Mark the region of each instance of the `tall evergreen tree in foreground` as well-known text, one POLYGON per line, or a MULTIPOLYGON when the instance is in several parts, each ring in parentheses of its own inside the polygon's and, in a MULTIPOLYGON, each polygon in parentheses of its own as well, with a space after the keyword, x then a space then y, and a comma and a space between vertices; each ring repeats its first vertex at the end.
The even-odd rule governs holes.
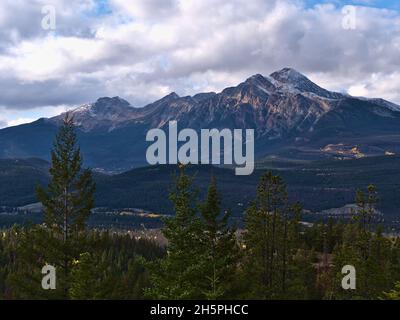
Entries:
POLYGON ((271 172, 268 172, 261 177, 257 190, 256 198, 247 210, 245 218, 246 226, 246 230, 244 234, 244 240, 246 260, 245 261, 245 270, 247 277, 251 277, 255 280, 250 284, 249 293, 249 298, 266 299, 275 299, 288 297, 288 284, 295 275, 296 267, 293 265, 294 251, 298 245, 299 235, 300 231, 298 227, 299 217, 301 209, 299 205, 289 205, 286 187, 282 179, 278 176, 274 176, 271 172))
POLYGON ((160 299, 195 299, 201 297, 201 293, 199 289, 201 281, 201 266, 199 262, 201 261, 202 250, 200 241, 201 235, 201 222, 198 215, 197 204, 197 194, 192 187, 192 178, 186 174, 184 166, 181 166, 180 173, 175 180, 175 185, 170 194, 170 199, 174 206, 175 215, 166 219, 163 233, 168 240, 167 257, 151 267, 151 278, 152 286, 147 292, 147 296, 160 299))
POLYGON ((92 172, 88 169, 82 171, 82 159, 75 132, 73 118, 67 114, 61 127, 57 135, 51 155, 51 169, 50 167, 51 180, 46 191, 42 186, 37 189, 37 195, 44 207, 44 220, 47 227, 53 229, 62 235, 65 243, 70 237, 85 229, 85 223, 94 205, 94 194, 95 188, 92 178, 92 172))
POLYGON ((239 255, 235 232, 235 228, 229 227, 228 222, 230 215, 229 211, 221 212, 221 199, 217 189, 215 177, 213 177, 211 181, 205 201, 199 205, 202 219, 202 226, 201 245, 204 251, 202 255, 202 260, 203 274, 205 278, 203 291, 206 299, 216 299, 229 296, 229 290, 233 283, 238 262, 239 255))
POLYGON ((369 185, 366 192, 362 191, 358 191, 355 199, 357 206, 354 218, 355 223, 348 224, 345 226, 341 244, 337 246, 333 252, 333 285, 329 296, 336 299, 376 299, 382 296, 382 292, 390 290, 394 280, 397 276, 397 269, 392 265, 397 262, 392 260, 391 253, 395 252, 394 244, 390 238, 383 236, 383 231, 382 226, 374 226, 373 221, 377 211, 375 207, 377 203, 377 192, 375 186, 369 185), (355 267, 357 276, 357 290, 343 290, 341 286, 341 281, 342 277, 341 268, 345 265, 351 265, 355 267))
POLYGON ((257 188, 257 195, 255 200, 247 210, 245 219, 246 223, 246 231, 244 235, 244 239, 247 255, 247 264, 246 268, 248 272, 254 275, 254 284, 252 290, 255 298, 269 298, 277 292, 278 292, 277 277, 278 264, 276 260, 278 247, 278 235, 281 231, 280 229, 283 212, 287 197, 286 189, 280 177, 272 175, 269 171, 260 178, 260 182, 257 188))
POLYGON ((40 187, 37 190, 37 195, 44 208, 44 223, 52 242, 52 248, 42 253, 46 258, 48 263, 53 264, 57 269, 57 279, 62 279, 61 283, 66 296, 68 289, 68 279, 72 262, 76 258, 82 253, 83 239, 86 221, 94 204, 94 198, 95 186, 92 180, 92 175, 90 169, 82 170, 82 159, 75 132, 73 118, 67 113, 63 123, 57 135, 51 155, 51 169, 50 167, 51 180, 47 189, 40 187))

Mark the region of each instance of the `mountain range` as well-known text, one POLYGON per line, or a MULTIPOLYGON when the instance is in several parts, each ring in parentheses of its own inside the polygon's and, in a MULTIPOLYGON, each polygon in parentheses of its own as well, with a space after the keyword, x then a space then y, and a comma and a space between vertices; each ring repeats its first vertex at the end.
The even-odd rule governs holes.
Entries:
MULTIPOLYGON (((86 165, 100 170, 120 172, 133 168, 146 165, 145 154, 150 143, 145 141, 146 132, 152 128, 165 128, 170 120, 177 120, 179 128, 192 128, 196 130, 206 128, 255 129, 255 145, 256 159, 261 161, 269 158, 291 160, 319 160, 335 158, 344 159, 372 156, 393 155, 400 152, 400 106, 382 99, 369 99, 331 91, 322 88, 294 69, 285 68, 268 76, 257 74, 234 87, 227 88, 218 93, 210 92, 181 97, 173 93, 141 108, 136 108, 120 97, 100 97, 96 102, 84 105, 70 111, 74 116, 79 140, 86 165)), ((29 158, 34 157, 48 160, 55 134, 65 115, 61 115, 51 118, 42 118, 34 122, 0 130, 0 158, 29 158)))

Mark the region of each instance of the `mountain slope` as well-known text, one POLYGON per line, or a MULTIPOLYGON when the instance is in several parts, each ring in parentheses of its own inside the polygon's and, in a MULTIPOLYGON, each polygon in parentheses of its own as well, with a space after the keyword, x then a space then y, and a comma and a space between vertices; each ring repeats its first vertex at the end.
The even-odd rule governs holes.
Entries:
MULTIPOLYGON (((179 97, 176 93, 172 93, 161 99, 142 108, 134 108, 126 101, 118 97, 98 99, 95 103, 84 105, 72 111, 78 126, 78 136, 87 166, 112 171, 121 171, 140 166, 146 165, 145 157, 146 149, 150 143, 145 142, 146 132, 152 128, 165 128, 170 120, 177 120, 179 128, 191 128, 198 130, 205 128, 231 128, 254 128, 256 139, 256 158, 261 159, 268 156, 299 159, 322 159, 336 157, 349 157, 372 156, 396 153, 400 152, 400 107, 384 100, 360 98, 325 90, 294 69, 285 68, 265 77, 258 74, 251 77, 237 86, 228 88, 219 93, 200 93, 193 96, 179 97), (355 148, 358 152, 346 152, 355 148)), ((40 157, 47 159, 54 135, 64 115, 48 119, 41 119, 32 123, 0 130, 0 158, 40 157)))
POLYGON ((49 165, 45 160, 33 159, 0 159, 0 206, 17 206, 37 202, 35 194, 35 189, 38 184, 47 184, 49 173, 48 174, 49 165))

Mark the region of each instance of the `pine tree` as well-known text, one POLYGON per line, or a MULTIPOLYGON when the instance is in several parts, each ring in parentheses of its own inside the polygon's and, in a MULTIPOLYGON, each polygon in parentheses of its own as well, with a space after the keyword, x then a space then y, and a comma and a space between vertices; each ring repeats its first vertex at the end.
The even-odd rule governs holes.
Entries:
POLYGON ((60 276, 57 268, 56 290, 43 290, 41 283, 43 276, 41 272, 43 267, 47 264, 56 266, 54 261, 62 261, 63 253, 60 249, 60 243, 47 228, 42 225, 32 225, 27 227, 21 228, 16 232, 18 239, 17 245, 14 252, 15 268, 10 274, 9 280, 12 287, 14 296, 19 299, 65 299, 67 296, 65 292, 66 281, 62 274, 60 276))
POLYGON ((299 224, 302 207, 298 202, 294 204, 283 209, 282 220, 283 228, 280 246, 279 257, 281 261, 281 286, 280 290, 284 296, 288 290, 288 284, 292 279, 292 278, 297 276, 293 270, 291 270, 291 263, 293 259, 294 254, 296 253, 295 250, 300 243, 300 231, 299 224))
POLYGON ((367 193, 361 190, 357 191, 355 200, 357 205, 357 210, 356 210, 354 219, 359 223, 360 227, 365 235, 370 228, 373 221, 374 216, 376 215, 376 211, 375 207, 378 201, 377 192, 375 185, 369 185, 367 189, 367 193))
POLYGON ((298 248, 291 258, 291 262, 288 267, 288 276, 285 284, 286 286, 285 295, 281 298, 290 299, 314 299, 318 296, 316 291, 317 273, 316 269, 314 266, 313 261, 315 258, 315 253, 311 250, 307 250, 298 248))
POLYGON ((244 243, 246 248, 247 262, 247 272, 255 278, 253 285, 253 297, 258 298, 270 298, 279 296, 284 288, 282 268, 287 268, 287 262, 288 252, 284 253, 285 266, 282 266, 282 261, 277 261, 278 257, 282 259, 282 253, 285 249, 288 240, 285 234, 285 223, 286 210, 288 210, 287 197, 287 193, 285 185, 279 176, 275 176, 270 172, 268 172, 261 177, 258 187, 256 199, 246 211, 246 231, 244 235, 244 243))
POLYGON ((235 233, 235 228, 230 228, 228 224, 230 216, 230 211, 221 212, 221 199, 217 189, 216 179, 213 176, 212 178, 205 201, 200 206, 200 210, 202 218, 202 223, 201 244, 204 249, 202 256, 202 265, 204 269, 202 273, 206 278, 204 292, 206 298, 215 300, 229 295, 229 288, 233 280, 238 261, 238 251, 235 233))
POLYGON ((382 292, 391 288, 396 271, 393 267, 393 243, 387 238, 383 236, 383 228, 380 226, 373 228, 373 220, 376 213, 375 206, 378 199, 375 186, 369 185, 366 194, 362 191, 358 191, 356 197, 357 209, 355 213, 355 224, 349 224, 345 226, 342 241, 335 249, 333 254, 334 266, 333 270, 334 286, 331 290, 333 298, 346 299, 376 299, 380 296, 382 292), (340 280, 343 276, 340 271, 344 265, 353 265, 357 273, 357 290, 344 291, 341 287, 340 280))
POLYGON ((331 279, 330 284, 325 293, 325 298, 330 299, 361 299, 365 293, 365 264, 363 261, 358 243, 357 245, 360 234, 358 225, 354 224, 349 224, 345 226, 341 243, 334 248, 332 258, 333 267, 330 271, 329 278, 331 279), (356 290, 344 290, 341 283, 343 278, 342 269, 346 265, 350 265, 355 267, 356 271, 356 290))
POLYGON ((52 252, 43 253, 48 257, 48 263, 53 264, 57 269, 57 275, 58 279, 63 278, 65 296, 67 296, 68 290, 68 279, 72 261, 77 258, 81 252, 85 227, 85 223, 94 205, 94 198, 95 186, 92 180, 92 175, 90 169, 82 170, 82 159, 79 147, 77 145, 77 139, 75 131, 73 118, 67 113, 63 123, 56 137, 54 148, 51 153, 51 169, 50 167, 51 180, 46 191, 43 187, 38 187, 37 194, 39 201, 43 204, 44 210, 44 224, 50 235, 53 246, 52 252))
POLYGON ((181 166, 180 173, 176 179, 174 188, 169 196, 174 206, 175 215, 164 220, 165 226, 162 232, 168 241, 167 253, 167 257, 155 265, 150 266, 152 287, 146 291, 147 296, 162 299, 195 299, 201 297, 201 266, 200 264, 202 251, 200 239, 201 237, 201 222, 198 215, 197 208, 197 194, 192 187, 192 182, 193 178, 186 175, 184 166, 181 166))
POLYGON ((95 299, 98 293, 98 285, 97 281, 99 276, 99 271, 97 267, 96 262, 93 258, 90 253, 86 252, 82 253, 78 259, 73 261, 72 266, 70 278, 70 282, 69 295, 71 299, 84 300, 90 300, 95 299))

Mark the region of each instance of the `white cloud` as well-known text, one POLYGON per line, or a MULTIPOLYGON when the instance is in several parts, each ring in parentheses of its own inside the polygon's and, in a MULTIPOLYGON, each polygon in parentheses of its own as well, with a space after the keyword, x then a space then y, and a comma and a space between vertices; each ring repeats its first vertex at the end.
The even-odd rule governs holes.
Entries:
POLYGON ((369 78, 362 81, 359 84, 350 86, 348 92, 352 95, 356 96, 375 97, 380 97, 384 96, 388 100, 394 101, 398 101, 399 95, 398 91, 400 87, 400 72, 398 71, 388 75, 382 73, 372 74, 369 78))
POLYGON ((12 126, 16 126, 21 124, 33 122, 33 121, 37 119, 29 118, 16 118, 18 119, 8 121, 7 124, 8 127, 12 126))
POLYGON ((165 17, 175 14, 178 8, 178 2, 174 0, 148 0, 144 1, 140 0, 139 1, 115 0, 110 0, 110 6, 121 14, 124 15, 128 15, 137 19, 152 19, 156 18, 159 19, 165 17))
POLYGON ((0 128, 19 125, 25 123, 29 123, 34 121, 42 117, 50 117, 55 116, 70 109, 72 107, 69 105, 61 105, 59 106, 51 106, 41 107, 29 110, 28 111, 24 110, 13 110, 0 105, 0 128))
POLYGON ((9 32, 0 31, 0 84, 2 88, 0 104, 11 110, 23 110, 46 106, 73 105, 90 101, 100 96, 122 96, 138 107, 172 91, 185 95, 203 91, 217 91, 227 86, 236 84, 254 73, 266 74, 286 66, 294 67, 321 85, 334 90, 348 91, 352 94, 385 98, 400 103, 400 93, 398 89, 400 82, 400 13, 389 10, 357 7, 356 30, 345 30, 342 26, 343 15, 340 7, 328 4, 307 8, 299 1, 235 0, 231 1, 213 0, 109 0, 112 15, 95 15, 96 5, 95 0, 37 0, 30 2, 19 0, 8 0, 0 2, 0 28, 9 32), (57 7, 57 29, 54 34, 40 29, 40 5, 52 3, 57 7))

